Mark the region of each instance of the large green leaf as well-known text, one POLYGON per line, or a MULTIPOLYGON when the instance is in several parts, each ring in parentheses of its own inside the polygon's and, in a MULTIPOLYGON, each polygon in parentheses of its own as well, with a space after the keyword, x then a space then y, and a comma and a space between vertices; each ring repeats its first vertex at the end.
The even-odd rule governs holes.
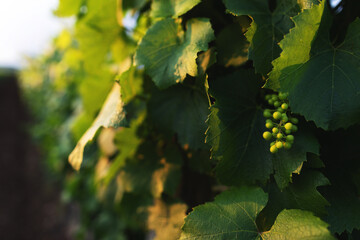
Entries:
POLYGON ((149 103, 150 115, 153 122, 157 128, 177 134, 179 142, 183 145, 187 144, 192 149, 207 148, 205 144, 205 138, 206 124, 205 122, 209 113, 209 105, 207 97, 205 93, 199 89, 183 85, 176 85, 164 90, 154 92, 152 97, 149 103))
POLYGON ((330 39, 329 34, 332 22, 332 17, 330 11, 324 1, 318 6, 314 6, 311 10, 306 10, 301 14, 294 18, 295 26, 287 36, 281 41, 280 45, 283 51, 280 57, 273 62, 274 68, 272 74, 271 72, 268 86, 289 93, 289 99, 292 111, 304 115, 307 120, 313 120, 317 126, 326 129, 345 128, 360 121, 360 82, 358 77, 360 73, 360 20, 356 19, 349 27, 344 42, 337 46, 333 46, 330 39))
POLYGON ((281 189, 285 188, 292 180, 292 174, 297 173, 299 174, 302 167, 303 162, 307 161, 307 154, 308 152, 316 154, 319 154, 319 144, 314 136, 308 131, 301 126, 299 132, 295 134, 295 141, 291 149, 280 151, 276 154, 274 154, 273 161, 274 168, 275 172, 274 176, 278 186, 281 189))
POLYGON ((151 16, 154 17, 175 17, 175 18, 185 13, 190 10, 199 3, 202 1, 200 0, 154 0, 151 7, 152 9, 151 16))
POLYGON ((120 96, 120 88, 119 84, 115 83, 104 104, 99 114, 91 126, 84 134, 78 142, 75 148, 69 156, 69 161, 71 165, 72 165, 74 169, 79 170, 83 159, 83 155, 84 149, 87 143, 92 140, 95 134, 100 127, 117 127, 124 123, 125 115, 123 108, 123 103, 120 96))
POLYGON ((281 191, 274 183, 269 186, 269 202, 261 214, 263 216, 261 224, 263 229, 269 229, 275 220, 277 215, 284 209, 298 209, 310 211, 319 216, 325 216, 327 212, 325 207, 329 206, 329 202, 320 194, 317 188, 323 186, 330 185, 329 181, 322 173, 315 171, 306 171, 300 175, 294 178, 294 182, 281 191))
POLYGON ((188 215, 182 228, 183 231, 180 240, 190 239, 206 240, 225 239, 258 239, 259 234, 255 220, 260 211, 264 208, 267 202, 267 195, 261 188, 250 188, 245 187, 224 192, 216 197, 214 202, 207 203, 197 207, 188 215))
POLYGON ((253 22, 246 35, 250 43, 250 59, 253 59, 256 71, 264 75, 270 71, 272 67, 271 62, 280 55, 281 50, 278 45, 278 44, 285 34, 289 32, 289 29, 293 27, 293 23, 290 18, 295 15, 301 10, 297 0, 278 0, 276 8, 273 12, 270 11, 268 1, 260 0, 243 0, 239 1, 227 0, 223 0, 224 3, 228 11, 237 16, 242 15, 248 15, 253 18, 253 22))
POLYGON ((135 58, 138 65, 145 65, 145 71, 150 75, 157 86, 161 88, 165 88, 184 80, 187 74, 192 76, 196 76, 198 72, 196 61, 197 53, 208 49, 208 43, 214 39, 214 34, 209 19, 192 19, 187 22, 187 29, 186 33, 183 32, 180 21, 172 19, 166 19, 156 23, 149 29, 138 47, 135 58))
POLYGON ((278 216, 273 226, 269 232, 265 232, 262 236, 262 239, 267 240, 301 240, 305 239, 318 240, 333 240, 337 239, 333 237, 327 228, 328 224, 324 222, 319 218, 314 216, 311 212, 300 210, 292 209, 294 210, 283 210, 278 216))
POLYGON ((244 182, 253 182, 257 180, 266 181, 273 171, 272 157, 269 151, 269 144, 261 137, 265 129, 264 125, 265 121, 262 114, 262 110, 257 106, 256 99, 262 83, 261 78, 254 74, 253 70, 245 70, 243 69, 226 76, 221 77, 210 82, 211 95, 215 98, 215 103, 211 108, 211 112, 207 121, 208 125, 206 140, 212 147, 212 156, 219 160, 216 170, 219 180, 225 184, 234 185, 240 184, 244 182))
POLYGON ((267 194, 263 192, 260 188, 253 188, 243 187, 238 189, 234 189, 222 193, 216 197, 214 202, 207 203, 197 207, 185 218, 185 223, 182 228, 183 232, 180 238, 182 240, 188 239, 207 240, 234 239, 249 240, 272 239, 270 240, 283 239, 287 239, 291 240, 304 239, 329 240, 333 238, 327 228, 327 224, 316 217, 312 213, 300 210, 285 210, 280 213, 271 230, 267 232, 260 232, 256 223, 256 218, 267 202, 267 194))

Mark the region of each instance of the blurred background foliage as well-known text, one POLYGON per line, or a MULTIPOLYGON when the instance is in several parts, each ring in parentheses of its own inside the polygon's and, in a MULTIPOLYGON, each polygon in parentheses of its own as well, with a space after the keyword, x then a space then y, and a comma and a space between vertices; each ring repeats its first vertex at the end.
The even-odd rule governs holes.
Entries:
MULTIPOLYGON (((133 57, 138 42, 144 35, 147 29, 156 19, 151 17, 150 3, 145 0, 102 0, 78 0, 74 1, 60 0, 58 8, 54 13, 60 17, 76 17, 76 22, 73 28, 65 29, 53 40, 52 47, 41 56, 34 58, 28 58, 26 67, 20 72, 21 86, 31 117, 30 132, 36 146, 40 148, 46 171, 46 179, 59 185, 61 190, 61 199, 64 204, 76 203, 80 210, 79 225, 74 232, 74 239, 177 239, 185 214, 194 206, 212 198, 210 173, 209 150, 202 142, 200 148, 192 149, 186 144, 179 143, 173 129, 160 129, 156 123, 160 117, 149 116, 148 111, 158 100, 154 96, 168 96, 171 92, 159 93, 149 78, 144 75, 142 67, 133 67, 133 57), (70 153, 78 141, 95 120, 113 85, 119 82, 121 86, 122 99, 127 115, 123 125, 128 128, 101 128, 96 135, 96 140, 86 145, 80 172, 74 171, 67 160, 70 153), (192 179, 203 180, 197 184, 190 179, 183 181, 182 176, 191 172, 192 179)), ((190 88, 184 88, 183 93, 190 93, 190 88)), ((205 104, 204 108, 207 115, 209 105, 205 104)), ((207 98, 204 93, 201 97, 207 102, 207 98)))

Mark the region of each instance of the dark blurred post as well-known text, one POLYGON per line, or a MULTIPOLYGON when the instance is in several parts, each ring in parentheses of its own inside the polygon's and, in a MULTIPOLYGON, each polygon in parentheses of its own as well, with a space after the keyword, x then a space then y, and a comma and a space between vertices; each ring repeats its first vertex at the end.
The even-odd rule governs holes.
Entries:
POLYGON ((24 108, 20 100, 19 88, 17 83, 15 70, 5 69, 0 69, 0 239, 24 239, 23 233, 26 226, 26 196, 25 147, 26 136, 22 128, 25 121, 25 113, 24 108))

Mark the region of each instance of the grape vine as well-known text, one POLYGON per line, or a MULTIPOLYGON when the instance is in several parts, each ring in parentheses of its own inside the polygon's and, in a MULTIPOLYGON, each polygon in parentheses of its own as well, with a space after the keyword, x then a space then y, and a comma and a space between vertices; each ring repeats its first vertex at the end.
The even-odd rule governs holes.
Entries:
POLYGON ((348 0, 343 6, 345 13, 335 13, 327 0, 276 0, 272 1, 234 0, 121 0, 60 0, 55 15, 75 18, 76 22, 71 29, 64 30, 53 42, 53 48, 38 58, 30 60, 27 68, 22 71, 22 84, 36 123, 32 130, 33 137, 43 150, 48 168, 63 186, 63 203, 77 205, 81 214, 75 239, 86 239, 89 235, 95 239, 215 239, 267 240, 288 239, 348 240, 360 238, 360 148, 360 79, 360 21, 357 17, 360 7, 348 0))

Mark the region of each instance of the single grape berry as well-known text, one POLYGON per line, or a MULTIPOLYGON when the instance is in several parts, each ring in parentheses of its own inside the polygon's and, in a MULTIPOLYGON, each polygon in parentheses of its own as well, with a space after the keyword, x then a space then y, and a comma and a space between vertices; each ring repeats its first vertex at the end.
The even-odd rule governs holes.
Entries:
POLYGON ((265 100, 269 100, 272 96, 270 94, 266 94, 268 95, 265 95, 265 100))
POLYGON ((283 143, 281 142, 276 142, 275 146, 277 146, 275 147, 279 149, 283 147, 283 143))
POLYGON ((278 110, 277 111, 281 113, 284 113, 286 111, 284 110, 280 107, 276 109, 278 110))
POLYGON ((271 117, 271 113, 269 109, 265 109, 263 113, 263 116, 267 118, 270 118, 271 117))
POLYGON ((294 132, 296 132, 298 129, 296 125, 292 125, 291 131, 292 130, 294 132))
POLYGON ((273 99, 269 99, 268 102, 270 105, 273 105, 274 101, 273 99))
POLYGON ((274 141, 270 143, 270 147, 271 146, 275 145, 276 142, 274 141))
POLYGON ((275 127, 272 129, 272 131, 275 135, 276 134, 279 132, 279 129, 275 127))
POLYGON ((280 101, 281 100, 285 100, 287 96, 286 95, 285 93, 281 93, 280 91, 279 96, 280 101))
POLYGON ((291 118, 290 121, 294 124, 298 124, 299 120, 296 118, 291 118))
POLYGON ((288 122, 288 117, 286 116, 281 118, 283 119, 282 120, 284 123, 288 122))
POLYGON ((286 130, 292 130, 293 124, 291 123, 286 123, 284 126, 286 130))
POLYGON ((287 134, 291 134, 291 130, 285 130, 286 135, 287 134))
POLYGON ((283 138, 283 134, 279 133, 278 133, 276 137, 279 139, 283 138))
POLYGON ((275 107, 278 107, 282 104, 278 101, 275 101, 274 104, 275 107))
POLYGON ((282 116, 281 113, 276 111, 276 112, 273 113, 273 117, 274 119, 279 120, 281 117, 282 116))
POLYGON ((269 132, 267 131, 263 133, 263 138, 266 140, 271 140, 272 136, 273 135, 269 132))
POLYGON ((270 147, 270 152, 272 153, 276 153, 278 150, 278 148, 274 145, 270 147))
POLYGON ((287 135, 286 138, 287 141, 292 142, 294 141, 294 136, 292 135, 287 135))
POLYGON ((287 142, 284 143, 284 148, 286 149, 290 149, 292 145, 291 143, 287 142))
POLYGON ((269 122, 265 124, 265 127, 271 129, 269 128, 273 128, 273 123, 269 122))
POLYGON ((287 110, 288 108, 288 104, 287 103, 283 103, 281 106, 282 109, 287 110))

